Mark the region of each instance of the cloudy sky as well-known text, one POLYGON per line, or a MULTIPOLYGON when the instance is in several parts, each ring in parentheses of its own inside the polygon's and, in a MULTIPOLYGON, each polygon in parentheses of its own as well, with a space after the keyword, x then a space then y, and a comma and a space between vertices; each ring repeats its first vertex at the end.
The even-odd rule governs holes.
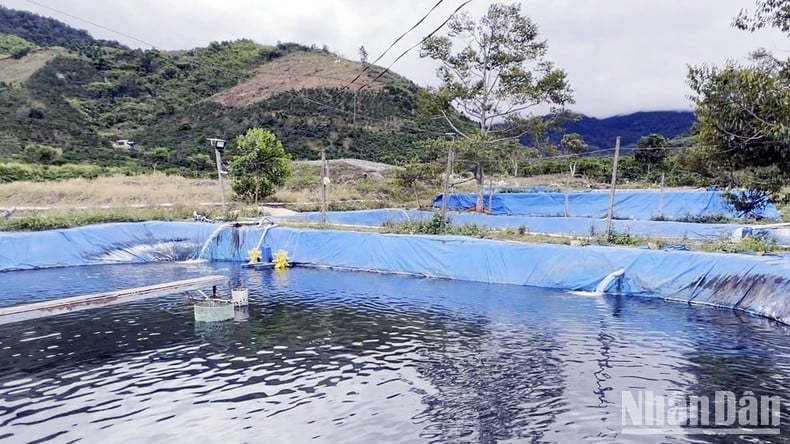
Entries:
MULTIPOLYGON (((772 30, 752 34, 730 28, 730 22, 740 9, 754 7, 753 0, 526 0, 521 2, 523 11, 539 25, 541 36, 549 42, 548 58, 567 71, 577 102, 573 109, 592 116, 603 117, 643 110, 691 110, 685 78, 687 64, 720 63, 728 59, 743 60, 749 52, 760 47, 785 55, 790 49, 790 42, 781 34, 772 30)), ((267 44, 289 41, 326 46, 349 59, 358 59, 358 48, 364 44, 372 61, 399 35, 411 27, 435 4, 436 0, 171 0, 0 0, 1 5, 54 17, 73 26, 87 30, 96 37, 113 39, 134 47, 149 47, 144 42, 161 49, 183 49, 206 45, 210 42, 246 38, 267 44), (94 23, 126 35, 109 32, 94 23)), ((445 20, 462 0, 445 0, 421 26, 407 36, 380 61, 385 66, 445 20)), ((434 64, 420 58, 415 50, 394 65, 393 70, 423 85, 435 84, 434 64)), ((464 10, 476 17, 481 15, 491 2, 484 0, 473 0, 464 10)))

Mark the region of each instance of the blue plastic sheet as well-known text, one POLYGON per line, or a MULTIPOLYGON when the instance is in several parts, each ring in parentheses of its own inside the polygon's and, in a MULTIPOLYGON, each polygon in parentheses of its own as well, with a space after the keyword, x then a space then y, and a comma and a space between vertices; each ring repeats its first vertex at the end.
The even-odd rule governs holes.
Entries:
MULTIPOLYGON (((513 243, 449 236, 412 236, 325 230, 305 230, 275 226, 262 241, 274 251, 285 250, 292 262, 316 266, 485 282, 591 291, 608 274, 619 269, 626 269, 619 290, 627 294, 642 295, 743 310, 790 323, 790 259, 779 256, 757 256, 590 246, 584 247, 513 243)), ((110 263, 130 263, 195 259, 205 245, 204 259, 219 261, 247 261, 247 252, 261 241, 262 228, 194 223, 149 222, 104 225, 36 233, 0 233, 0 271, 110 263)))
POLYGON ((196 254, 203 241, 208 238, 214 227, 209 224, 200 224, 184 222, 145 222, 141 223, 121 223, 97 225, 78 228, 29 233, 0 233, 0 271, 116 263, 144 263, 162 260, 185 260, 196 254))
MULTIPOLYGON (((686 302, 737 309, 763 315, 790 324, 790 261, 780 256, 758 256, 591 246, 583 247, 511 243, 449 236, 420 236, 386 235, 371 233, 298 230, 283 228, 276 228, 270 231, 268 240, 275 249, 284 249, 294 261, 313 265, 390 273, 398 273, 486 282, 591 291, 608 274, 621 268, 626 270, 621 283, 621 292, 628 294, 655 296, 686 302)), ((242 235, 242 245, 249 246, 256 241, 254 234, 249 240, 242 235)))
MULTIPOLYGON (((614 217, 621 219, 650 220, 657 218, 676 220, 686 220, 690 218, 715 217, 740 218, 741 216, 722 196, 721 192, 711 191, 669 192, 660 193, 649 191, 622 191, 616 193, 614 205, 614 217)), ((484 209, 491 214, 502 215, 566 216, 566 195, 562 193, 504 193, 502 194, 484 195, 484 209)), ((603 218, 608 214, 609 192, 568 193, 567 216, 576 217, 603 218)), ((448 208, 457 211, 469 211, 475 208, 477 196, 473 194, 450 194, 448 201, 448 208)), ((774 204, 769 204, 760 214, 765 220, 776 220, 781 217, 774 204)), ((441 208, 443 197, 439 194, 432 203, 435 208, 441 208)))

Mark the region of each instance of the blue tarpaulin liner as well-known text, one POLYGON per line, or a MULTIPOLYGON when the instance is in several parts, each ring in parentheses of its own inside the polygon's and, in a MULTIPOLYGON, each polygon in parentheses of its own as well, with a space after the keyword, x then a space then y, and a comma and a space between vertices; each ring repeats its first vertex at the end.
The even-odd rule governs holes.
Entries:
MULTIPOLYGON (((626 269, 619 288, 623 293, 656 297, 736 309, 763 315, 790 324, 790 259, 780 256, 758 256, 591 246, 581 247, 514 243, 449 236, 414 236, 276 227, 269 230, 263 243, 275 250, 286 250, 291 261, 309 265, 495 283, 536 286, 574 290, 592 290, 608 274, 619 269, 626 269)), ((206 245, 205 259, 220 261, 246 261, 248 251, 258 245, 263 229, 199 223, 148 222, 112 224, 36 233, 0 233, 0 271, 107 263, 128 263, 191 259, 198 257, 201 247, 206 245)))
MULTIPOLYGON (((447 213, 451 223, 455 225, 471 224, 496 230, 525 228, 528 232, 541 234, 583 236, 600 235, 606 231, 606 223, 603 219, 563 217, 510 216, 493 216, 469 213, 447 213)), ((710 240, 729 239, 733 232, 743 225, 727 224, 710 224, 664 221, 622 220, 613 220, 613 231, 640 237, 699 240, 710 240)), ((434 212, 426 211, 394 209, 331 212, 327 212, 327 222, 331 224, 356 226, 379 227, 388 223, 397 224, 412 221, 428 221, 434 216, 434 212)), ((319 223, 322 219, 321 212, 311 212, 275 218, 278 220, 301 222, 319 223)), ((790 228, 786 233, 781 230, 769 230, 768 234, 777 238, 779 245, 790 245, 790 228)))
POLYGON ((147 222, 143 223, 121 223, 96 225, 77 228, 28 233, 0 233, 0 271, 115 263, 145 263, 160 260, 181 260, 190 258, 216 227, 209 224, 199 224, 187 222, 147 222))
MULTIPOLYGON (((658 218, 677 220, 686 220, 690 218, 715 217, 742 218, 741 214, 725 201, 721 192, 711 191, 668 192, 660 193, 649 191, 624 191, 616 193, 614 205, 614 217, 620 219, 651 220, 658 218)), ((484 195, 484 209, 491 214, 498 215, 566 216, 566 195, 562 193, 504 193, 502 194, 484 195)), ((609 192, 568 193, 567 217, 603 218, 607 216, 610 196, 609 192)), ((448 208, 455 211, 469 211, 475 208, 477 198, 476 194, 450 194, 448 201, 448 208)), ((777 220, 781 217, 774 204, 768 204, 758 215, 766 220, 777 220)), ((433 207, 441 208, 443 196, 439 195, 433 200, 433 207)))

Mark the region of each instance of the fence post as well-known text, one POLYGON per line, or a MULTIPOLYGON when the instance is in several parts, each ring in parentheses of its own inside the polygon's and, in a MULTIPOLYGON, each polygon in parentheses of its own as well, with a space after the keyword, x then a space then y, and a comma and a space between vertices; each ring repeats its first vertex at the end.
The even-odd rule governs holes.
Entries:
POLYGON ((660 187, 659 204, 659 210, 658 215, 659 219, 663 219, 663 211, 664 199, 663 195, 665 183, 665 173, 662 172, 661 179, 660 187))
POLYGON ((321 148, 321 186, 322 192, 321 196, 322 200, 321 211, 321 219, 323 224, 327 224, 327 218, 328 178, 327 164, 325 152, 325 148, 321 148))
POLYGON ((443 190, 441 212, 441 218, 443 224, 444 222, 448 204, 449 196, 449 189, 452 171, 453 170, 454 152, 454 135, 451 135, 451 142, 448 151, 446 172, 445 173, 445 178, 443 190))
POLYGON ((615 151, 613 163, 612 178, 611 180, 609 205, 607 217, 607 222, 606 237, 607 241, 611 238, 612 226, 613 210, 615 197, 618 163, 620 147, 620 136, 616 137, 615 151))

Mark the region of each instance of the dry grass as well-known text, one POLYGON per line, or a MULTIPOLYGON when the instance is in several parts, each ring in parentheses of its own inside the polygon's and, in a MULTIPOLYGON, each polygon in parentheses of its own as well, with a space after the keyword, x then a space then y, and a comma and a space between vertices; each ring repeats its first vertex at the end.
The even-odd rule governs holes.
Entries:
MULTIPOLYGON (((83 179, 73 179, 56 182, 16 182, 0 184, 0 207, 40 207, 71 208, 80 206, 95 207, 103 206, 122 207, 145 205, 214 203, 221 201, 217 181, 211 180, 191 179, 158 173, 149 175, 101 177, 93 180, 83 179)), ((227 194, 231 195, 228 187, 227 194)))
MULTIPOLYGON (((78 207, 110 207, 115 208, 164 205, 169 204, 195 206, 219 203, 221 199, 217 181, 210 179, 193 179, 156 173, 147 175, 102 177, 95 179, 72 179, 56 182, 16 182, 0 184, 0 207, 19 207, 64 209, 78 207)), ((334 208, 361 208, 391 206, 403 206, 407 207, 428 206, 440 187, 419 187, 415 190, 404 190, 396 181, 393 170, 382 172, 374 171, 343 163, 330 165, 331 182, 329 200, 335 203, 334 208)), ((264 202, 289 204, 292 208, 305 209, 315 208, 321 202, 320 169, 317 165, 297 161, 293 166, 293 174, 281 188, 264 202)), ((561 183, 562 177, 552 176, 543 176, 534 178, 495 178, 493 184, 498 185, 513 186, 520 185, 554 185, 561 183)), ((455 192, 474 192, 476 186, 472 180, 454 187, 455 192)), ((226 196, 229 201, 233 193, 226 182, 226 196)), ((575 189, 583 189, 584 183, 573 183, 575 189)), ((458 175, 456 181, 464 179, 458 175)))
MULTIPOLYGON (((68 209, 78 207, 96 208, 100 207, 123 208, 171 204, 198 207, 202 204, 215 204, 221 201, 217 179, 193 179, 156 173, 147 175, 102 177, 95 179, 72 179, 55 182, 29 182, 25 181, 0 184, 0 207, 68 209)), ((407 193, 399 187, 392 176, 392 172, 379 173, 343 163, 331 165, 330 175, 331 179, 329 201, 341 202, 350 207, 364 207, 390 205, 416 205, 415 193, 407 193)), ((302 162, 294 162, 293 173, 284 186, 263 202, 287 203, 296 208, 309 209, 321 202, 320 167, 302 162)), ((419 189, 421 204, 427 204, 436 190, 419 189)), ((225 182, 226 197, 229 201, 234 197, 230 185, 225 182)))
MULTIPOLYGON (((288 91, 317 88, 344 88, 353 80, 362 68, 361 64, 343 59, 331 54, 307 52, 296 52, 265 64, 261 67, 253 78, 241 84, 218 93, 209 99, 225 106, 236 107, 247 107, 281 93, 288 91)), ((374 91, 382 88, 380 84, 374 83, 367 88, 374 91)))
POLYGON ((58 55, 62 54, 65 50, 51 49, 45 50, 35 50, 20 59, 14 59, 10 57, 4 59, 0 59, 0 81, 7 83, 20 83, 26 81, 31 75, 44 66, 49 61, 58 55))

